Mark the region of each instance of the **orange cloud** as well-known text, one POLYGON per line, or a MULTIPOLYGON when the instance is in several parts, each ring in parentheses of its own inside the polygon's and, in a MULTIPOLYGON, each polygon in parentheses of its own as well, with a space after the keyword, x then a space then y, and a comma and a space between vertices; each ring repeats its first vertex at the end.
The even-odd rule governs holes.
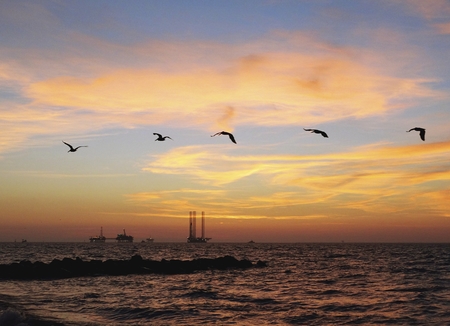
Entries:
POLYGON ((224 114, 218 119, 217 124, 219 129, 222 129, 230 132, 234 130, 233 129, 231 126, 231 121, 235 115, 235 110, 233 107, 229 106, 228 105, 225 109, 224 114))
POLYGON ((443 182, 445 187, 449 188, 450 173, 447 167, 447 157, 450 150, 450 142, 445 142, 406 146, 377 146, 363 147, 347 152, 317 155, 263 155, 233 156, 224 154, 224 150, 211 147, 192 146, 175 149, 167 153, 158 155, 143 170, 154 173, 187 175, 199 183, 229 189, 241 179, 257 175, 259 182, 273 190, 272 194, 263 196, 253 195, 238 199, 229 194, 235 208, 258 209, 269 206, 294 206, 327 202, 336 206, 371 211, 376 210, 380 203, 385 203, 382 209, 386 211, 402 210, 405 202, 410 202, 410 197, 424 190, 430 182, 443 182), (301 189, 303 195, 297 196, 295 191, 286 191, 290 187, 301 189))
POLYGON ((437 24, 434 25, 440 34, 450 34, 450 22, 447 23, 437 24))
POLYGON ((410 0, 404 1, 404 0, 399 2, 404 5, 412 11, 417 13, 427 20, 433 22, 439 21, 441 23, 432 23, 432 26, 441 34, 450 34, 450 22, 448 22, 448 18, 450 15, 450 3, 446 0, 420 1, 422 0, 410 0), (442 23, 443 20, 446 20, 446 22, 442 23))
POLYGON ((334 46, 307 33, 277 31, 251 42, 230 45, 212 42, 173 42, 155 41, 129 46, 114 44, 76 33, 70 35, 72 41, 84 51, 85 57, 81 57, 71 52, 73 45, 48 52, 44 50, 24 52, 11 49, 0 53, 4 63, 0 65, 0 83, 14 90, 25 103, 13 105, 22 109, 18 111, 3 101, 0 119, 6 114, 12 122, 15 142, 8 138, 1 142, 0 152, 22 145, 36 133, 35 128, 26 128, 27 121, 37 121, 44 133, 59 134, 63 129, 85 134, 90 131, 113 127, 131 128, 136 126, 160 124, 204 128, 211 132, 219 128, 231 130, 238 125, 282 126, 287 125, 311 125, 353 117, 360 118, 390 113, 395 110, 409 106, 412 98, 416 102, 422 98, 442 95, 427 86, 431 79, 405 77, 401 70, 406 60, 417 60, 410 55, 405 59, 386 62, 385 56, 374 50, 334 46), (395 70, 392 62, 400 62, 395 70), (27 117, 22 114, 23 109, 28 111, 27 117))
POLYGON ((209 189, 205 190, 195 189, 184 189, 174 190, 157 191, 147 192, 142 192, 124 195, 128 200, 132 202, 137 202, 141 203, 152 202, 156 200, 161 203, 164 203, 165 200, 174 200, 175 196, 181 196, 185 199, 190 198, 197 198, 201 195, 201 198, 209 200, 212 198, 217 199, 226 192, 222 190, 213 190, 209 189))
MULTIPOLYGON (((219 115, 222 107, 238 107, 243 109, 238 115, 240 124, 253 124, 274 125, 297 124, 301 121, 315 123, 351 117, 364 117, 390 111, 390 100, 412 97, 430 96, 436 93, 423 86, 426 81, 379 75, 376 71, 355 62, 350 58, 331 58, 292 54, 264 54, 266 59, 253 69, 243 68, 238 65, 228 70, 201 68, 195 71, 171 73, 155 70, 122 70, 92 79, 69 77, 59 77, 31 84, 26 94, 36 102, 44 105, 70 107, 97 112, 128 113, 148 112, 162 117, 161 120, 169 121, 189 118, 190 123, 196 123, 190 116, 207 115, 213 109, 218 110, 214 114, 219 122, 229 121, 235 110, 228 109, 227 118, 219 115), (260 105, 267 105, 272 103, 278 103, 283 106, 284 119, 274 119, 274 113, 266 110, 259 110, 260 105), (323 110, 323 114, 318 116, 317 110, 323 110)), ((205 117, 201 122, 208 121, 205 117)))

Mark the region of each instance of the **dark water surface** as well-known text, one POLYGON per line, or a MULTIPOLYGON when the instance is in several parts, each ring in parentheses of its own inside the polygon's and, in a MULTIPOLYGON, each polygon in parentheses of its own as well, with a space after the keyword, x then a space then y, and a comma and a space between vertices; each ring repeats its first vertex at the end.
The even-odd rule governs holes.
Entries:
POLYGON ((80 243, 0 243, 0 264, 7 264, 23 260, 49 262, 56 258, 107 259, 128 259, 137 253, 147 260, 213 258, 230 255, 238 259, 262 260, 267 262, 268 268, 246 270, 208 271, 185 275, 139 275, 86 277, 40 281, 0 281, 0 325, 82 325, 334 325, 450 325, 450 244, 217 244, 152 243, 121 244, 111 243, 100 244, 80 243))

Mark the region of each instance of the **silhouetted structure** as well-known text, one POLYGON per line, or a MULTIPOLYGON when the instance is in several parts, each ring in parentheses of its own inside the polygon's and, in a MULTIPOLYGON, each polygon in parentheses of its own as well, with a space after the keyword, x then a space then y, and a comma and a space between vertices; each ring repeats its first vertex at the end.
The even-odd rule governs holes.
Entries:
POLYGON ((96 236, 90 237, 90 239, 89 239, 91 243, 104 243, 106 241, 106 237, 103 234, 103 230, 101 226, 101 228, 100 235, 96 236))
POLYGON ((123 234, 118 234, 116 238, 116 240, 120 243, 125 242, 132 243, 134 239, 134 237, 130 235, 126 235, 125 229, 123 229, 123 234))
POLYGON ((206 238, 205 235, 205 216, 203 211, 202 214, 202 232, 201 237, 197 237, 196 234, 196 211, 190 211, 189 214, 190 214, 189 225, 189 237, 187 238, 187 242, 190 243, 205 243, 209 240, 212 238, 206 238))
POLYGON ((91 243, 105 243, 107 239, 108 240, 117 240, 117 242, 122 243, 129 243, 133 242, 134 238, 133 236, 129 235, 126 234, 125 229, 123 229, 123 234, 119 234, 114 238, 108 238, 103 235, 103 228, 101 227, 100 235, 90 237, 89 239, 91 243))

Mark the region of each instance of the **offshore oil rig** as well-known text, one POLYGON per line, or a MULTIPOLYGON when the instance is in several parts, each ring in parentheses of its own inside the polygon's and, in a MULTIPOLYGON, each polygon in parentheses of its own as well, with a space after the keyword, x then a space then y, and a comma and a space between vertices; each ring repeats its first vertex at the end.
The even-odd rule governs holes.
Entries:
POLYGON ((205 243, 212 238, 206 238, 205 235, 205 215, 203 211, 202 214, 202 220, 201 233, 201 237, 197 237, 196 234, 196 211, 190 211, 189 214, 189 237, 187 238, 187 242, 190 243, 205 243))
POLYGON ((115 240, 120 243, 132 243, 134 239, 134 237, 126 234, 125 229, 123 229, 123 233, 122 234, 118 234, 117 237, 113 238, 106 238, 103 234, 103 229, 101 226, 100 235, 96 236, 93 236, 89 239, 91 243, 103 243, 107 241, 105 240, 115 240))

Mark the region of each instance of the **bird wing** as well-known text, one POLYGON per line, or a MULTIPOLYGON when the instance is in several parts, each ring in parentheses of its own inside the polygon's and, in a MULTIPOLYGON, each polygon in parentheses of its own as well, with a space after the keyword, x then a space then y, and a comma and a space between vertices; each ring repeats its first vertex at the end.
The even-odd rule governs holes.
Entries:
POLYGON ((162 135, 158 133, 153 133, 153 135, 158 135, 156 136, 162 137, 162 135))
POLYGON ((406 132, 410 132, 414 130, 415 130, 415 128, 412 128, 406 132))
POLYGON ((302 128, 306 131, 313 131, 313 129, 308 129, 302 128))
POLYGON ((74 149, 75 150, 76 150, 81 147, 89 147, 87 146, 79 146, 74 149))
POLYGON ((213 137, 222 133, 223 132, 219 132, 213 135, 210 136, 213 137))
POLYGON ((233 143, 237 144, 234 137, 231 133, 226 133, 228 134, 230 139, 233 143))
POLYGON ((163 137, 166 138, 173 140, 171 137, 167 136, 163 137))
POLYGON ((425 129, 421 129, 423 130, 420 130, 420 137, 424 142, 425 140, 425 129))
POLYGON ((63 141, 62 140, 63 143, 70 147, 71 150, 75 149, 69 144, 63 141))
POLYGON ((320 131, 321 135, 326 138, 328 138, 328 136, 324 131, 320 131))

